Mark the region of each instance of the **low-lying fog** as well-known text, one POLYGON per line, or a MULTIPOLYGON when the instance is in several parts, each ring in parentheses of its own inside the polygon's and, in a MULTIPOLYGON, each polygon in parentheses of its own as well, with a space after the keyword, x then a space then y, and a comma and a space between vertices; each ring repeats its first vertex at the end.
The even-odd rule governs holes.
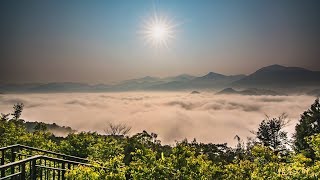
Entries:
POLYGON ((25 104, 25 108, 23 113, 22 118, 28 121, 39 121, 51 123, 55 122, 59 125, 69 126, 79 131, 95 131, 103 133, 107 126, 108 122, 115 123, 124 123, 132 127, 130 135, 144 130, 157 133, 160 139, 163 143, 173 144, 175 140, 181 140, 184 138, 191 140, 196 137, 197 141, 205 142, 222 143, 226 142, 231 145, 235 145, 234 135, 238 135, 244 139, 251 135, 250 130, 256 130, 259 123, 264 119, 265 115, 274 116, 278 116, 283 113, 287 113, 288 118, 292 120, 287 129, 291 135, 301 113, 308 108, 314 102, 315 98, 310 96, 252 96, 230 95, 215 95, 211 93, 191 94, 187 92, 174 92, 170 93, 150 92, 128 92, 124 93, 68 93, 46 94, 10 94, 0 95, 0 112, 5 113, 11 112, 14 103, 21 102, 25 104))

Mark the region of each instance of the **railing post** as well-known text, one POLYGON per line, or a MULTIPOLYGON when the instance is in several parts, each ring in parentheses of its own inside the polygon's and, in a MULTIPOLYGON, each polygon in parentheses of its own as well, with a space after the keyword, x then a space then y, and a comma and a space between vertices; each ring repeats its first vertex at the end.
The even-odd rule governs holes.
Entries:
POLYGON ((36 159, 35 159, 31 161, 31 180, 36 180, 36 159))
POLYGON ((62 166, 62 180, 65 180, 65 163, 63 161, 62 166))
MULTIPOLYGON (((40 180, 42 180, 43 176, 43 168, 39 167, 40 180)), ((39 165, 42 166, 42 159, 38 160, 40 161, 39 165)))
MULTIPOLYGON (((11 150, 11 162, 14 162, 15 160, 15 150, 14 146, 11 150)), ((11 174, 14 174, 15 170, 15 168, 13 165, 11 168, 11 174)))
POLYGON ((60 180, 61 175, 59 174, 61 174, 59 169, 58 171, 58 180, 60 180))
MULTIPOLYGON (((55 170, 53 170, 53 180, 55 180, 55 170)), ((56 162, 54 160, 53 165, 54 169, 56 166, 56 162)))
POLYGON ((20 153, 21 149, 20 145, 18 146, 17 147, 18 159, 21 160, 21 154, 20 153))
POLYGON ((25 176, 25 172, 26 174, 25 169, 25 163, 22 163, 21 166, 21 171, 20 178, 21 180, 25 180, 26 179, 25 176))
MULTIPOLYGON (((5 161, 4 163, 5 159, 5 150, 2 150, 1 156, 2 154, 1 159, 1 165, 4 165, 5 161)), ((5 171, 3 168, 1 171, 1 177, 4 177, 5 175, 5 171)))

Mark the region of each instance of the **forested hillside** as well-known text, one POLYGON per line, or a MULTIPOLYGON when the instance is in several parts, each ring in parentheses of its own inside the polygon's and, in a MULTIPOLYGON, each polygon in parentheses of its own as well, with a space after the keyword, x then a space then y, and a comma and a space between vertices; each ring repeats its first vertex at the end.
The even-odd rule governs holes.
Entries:
POLYGON ((266 117, 260 124, 258 129, 251 131, 256 137, 245 142, 237 135, 234 140, 239 142, 236 147, 229 147, 225 144, 205 144, 194 140, 177 142, 174 146, 164 145, 157 139, 157 134, 144 131, 131 136, 127 135, 131 128, 121 124, 109 124, 105 134, 90 132, 71 133, 65 137, 56 137, 53 133, 49 132, 46 125, 42 123, 37 123, 31 132, 27 130, 27 123, 20 118, 23 108, 23 104, 14 105, 13 112, 8 114, 1 114, 0 129, 0 147, 7 146, 17 143, 89 159, 93 167, 80 166, 66 173, 69 178, 82 179, 231 179, 235 180, 252 179, 320 179, 320 106, 318 98, 309 109, 302 113, 299 123, 296 125, 294 137, 290 137, 283 129, 288 122, 285 115, 274 118, 266 117))

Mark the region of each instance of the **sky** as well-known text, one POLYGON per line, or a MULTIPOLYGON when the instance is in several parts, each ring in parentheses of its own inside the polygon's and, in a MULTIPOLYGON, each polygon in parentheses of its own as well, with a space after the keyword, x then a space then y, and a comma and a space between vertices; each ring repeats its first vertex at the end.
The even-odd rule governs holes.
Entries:
POLYGON ((182 74, 203 75, 211 71, 228 75, 235 74, 249 74, 262 67, 273 64, 304 67, 313 70, 320 70, 319 56, 320 38, 319 34, 320 30, 320 1, 312 0, 303 1, 293 0, 227 0, 110 0, 106 1, 98 0, 83 1, 79 0, 71 0, 67 1, 59 0, 51 1, 33 0, 27 1, 3 0, 0 7, 0 61, 1 65, 0 78, 0 83, 60 82, 110 83, 122 80, 146 76, 157 76, 162 77, 182 74), (160 17, 166 17, 174 26, 174 38, 169 42, 167 47, 155 47, 145 42, 145 35, 141 33, 146 24, 156 13, 160 17))

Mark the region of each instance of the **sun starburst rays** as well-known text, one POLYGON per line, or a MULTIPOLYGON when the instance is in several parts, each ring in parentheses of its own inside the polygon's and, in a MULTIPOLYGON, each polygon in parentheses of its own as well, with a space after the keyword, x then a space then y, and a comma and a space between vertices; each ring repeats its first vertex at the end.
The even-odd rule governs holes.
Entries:
POLYGON ((141 32, 146 43, 154 47, 161 48, 159 47, 164 47, 168 48, 170 42, 174 39, 175 39, 176 28, 177 24, 174 24, 173 21, 163 16, 158 16, 157 14, 153 14, 155 15, 147 21, 145 21, 143 25, 143 29, 141 32))

